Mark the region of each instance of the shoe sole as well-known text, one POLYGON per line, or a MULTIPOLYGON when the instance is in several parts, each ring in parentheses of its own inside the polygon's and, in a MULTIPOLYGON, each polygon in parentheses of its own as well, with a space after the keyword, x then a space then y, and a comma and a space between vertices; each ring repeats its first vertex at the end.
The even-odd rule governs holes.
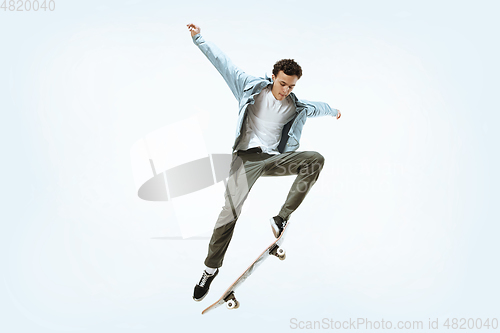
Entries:
POLYGON ((194 298, 194 297, 193 295, 193 300, 197 302, 199 302, 203 300, 207 295, 209 293, 206 294, 202 297, 198 299, 194 298))

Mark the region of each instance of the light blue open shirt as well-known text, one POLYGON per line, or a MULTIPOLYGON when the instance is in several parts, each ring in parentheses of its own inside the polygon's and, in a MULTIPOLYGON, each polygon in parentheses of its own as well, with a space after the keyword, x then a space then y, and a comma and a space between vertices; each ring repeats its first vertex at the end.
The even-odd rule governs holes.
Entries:
MULTIPOLYGON (((241 137, 241 131, 244 119, 245 119, 247 106, 254 103, 254 96, 260 93, 264 88, 272 83, 272 79, 268 77, 256 77, 249 75, 233 64, 231 60, 213 43, 205 41, 201 34, 197 34, 192 37, 194 42, 220 73, 228 85, 239 104, 239 113, 237 125, 235 142, 232 148, 233 152, 237 146, 241 137)), ((330 115, 336 117, 339 111, 330 107, 327 103, 321 102, 314 102, 303 100, 299 100, 294 93, 290 93, 296 109, 296 114, 288 123, 284 125, 278 149, 279 153, 294 151, 299 148, 301 133, 307 117, 313 117, 330 115)))

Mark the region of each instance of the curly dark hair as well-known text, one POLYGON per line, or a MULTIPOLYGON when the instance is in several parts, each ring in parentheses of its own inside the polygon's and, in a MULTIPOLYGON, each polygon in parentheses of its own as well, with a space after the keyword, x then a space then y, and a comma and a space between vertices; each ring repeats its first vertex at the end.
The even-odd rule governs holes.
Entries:
POLYGON ((274 67, 272 72, 276 77, 280 71, 282 71, 287 75, 291 76, 295 75, 299 77, 299 80, 302 75, 302 70, 298 63, 297 63, 292 59, 284 59, 277 61, 274 65, 274 67))

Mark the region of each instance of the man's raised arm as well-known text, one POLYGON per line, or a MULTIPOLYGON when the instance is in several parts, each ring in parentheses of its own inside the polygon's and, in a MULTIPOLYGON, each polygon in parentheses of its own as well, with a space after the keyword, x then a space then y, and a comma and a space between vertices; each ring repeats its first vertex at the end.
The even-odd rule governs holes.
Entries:
POLYGON ((187 25, 188 29, 190 30, 193 41, 205 55, 220 73, 228 85, 236 99, 239 101, 242 95, 244 89, 247 83, 255 77, 249 75, 233 64, 231 60, 216 46, 212 43, 204 40, 200 33, 201 30, 199 26, 191 23, 187 25))

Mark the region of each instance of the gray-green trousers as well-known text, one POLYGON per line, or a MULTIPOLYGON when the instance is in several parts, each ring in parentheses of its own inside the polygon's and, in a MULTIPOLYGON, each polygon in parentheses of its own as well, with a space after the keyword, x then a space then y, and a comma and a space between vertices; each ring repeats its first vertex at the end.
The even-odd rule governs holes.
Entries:
POLYGON ((297 175, 297 176, 278 215, 287 221, 293 211, 297 209, 312 186, 316 181, 323 167, 324 159, 322 155, 313 151, 296 151, 273 155, 261 152, 259 148, 252 148, 246 151, 239 151, 233 154, 229 177, 226 184, 225 197, 225 204, 218 218, 210 241, 205 265, 212 268, 222 267, 223 259, 233 234, 234 228, 241 211, 243 204, 256 180, 261 176, 276 176, 297 175))

